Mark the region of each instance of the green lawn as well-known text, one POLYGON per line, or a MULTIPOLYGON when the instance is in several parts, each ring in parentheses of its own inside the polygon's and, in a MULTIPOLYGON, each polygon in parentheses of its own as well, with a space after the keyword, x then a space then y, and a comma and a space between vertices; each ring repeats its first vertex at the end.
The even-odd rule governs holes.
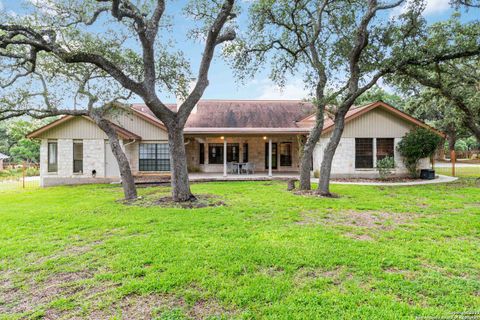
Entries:
POLYGON ((472 180, 462 180, 451 184, 410 187, 333 186, 333 191, 341 195, 339 199, 314 198, 294 195, 285 191, 285 182, 247 182, 193 184, 194 193, 217 195, 209 201, 222 201, 227 205, 195 209, 145 207, 146 203, 168 192, 168 188, 153 187, 139 190, 145 198, 141 206, 125 205, 117 201, 121 196, 120 188, 113 186, 89 186, 0 191, 0 319, 40 318, 140 319, 152 317, 159 319, 413 319, 417 316, 450 316, 455 312, 480 311, 480 187, 472 180))

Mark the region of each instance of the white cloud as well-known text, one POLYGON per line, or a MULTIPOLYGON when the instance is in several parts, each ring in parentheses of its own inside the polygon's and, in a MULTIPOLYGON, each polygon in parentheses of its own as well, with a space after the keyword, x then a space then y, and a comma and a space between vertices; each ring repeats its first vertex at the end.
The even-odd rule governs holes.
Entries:
MULTIPOLYGON (((450 9, 450 5, 449 0, 426 0, 426 5, 422 15, 426 16, 433 15, 442 13, 450 9)), ((408 0, 405 5, 399 7, 392 12, 392 16, 397 16, 402 13, 406 11, 409 4, 414 3, 418 0, 408 0)))
POLYGON ((262 100, 275 100, 279 99, 292 100, 301 100, 309 97, 309 92, 305 88, 305 84, 299 79, 294 79, 288 82, 284 87, 280 87, 271 81, 272 80, 265 79, 260 81, 256 80, 252 81, 251 86, 255 88, 259 93, 256 98, 262 100))
POLYGON ((423 14, 428 15, 435 14, 444 12, 450 9, 450 7, 449 0, 428 0, 427 3, 426 7, 423 14))

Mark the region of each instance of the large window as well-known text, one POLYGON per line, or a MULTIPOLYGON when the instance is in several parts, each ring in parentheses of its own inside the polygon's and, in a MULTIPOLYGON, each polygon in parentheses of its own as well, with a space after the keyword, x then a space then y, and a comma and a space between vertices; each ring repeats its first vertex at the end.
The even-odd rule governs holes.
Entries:
POLYGON ((200 143, 199 146, 199 164, 204 164, 205 162, 205 150, 204 143, 200 143))
POLYGON ((208 147, 209 151, 209 155, 208 160, 209 158, 209 164, 223 164, 223 148, 224 148, 223 144, 209 144, 208 147))
POLYGON ((169 148, 168 144, 157 144, 150 143, 146 144, 140 144, 139 155, 139 171, 170 171, 170 159, 169 148))
POLYGON ((237 143, 233 144, 227 144, 227 162, 239 162, 239 144, 237 143))
POLYGON ((57 172, 58 168, 58 146, 57 142, 48 142, 48 172, 57 172))
POLYGON ((355 168, 373 168, 373 138, 355 138, 355 168))
POLYGON ((286 143, 281 143, 280 146, 280 166, 292 166, 292 143, 288 142, 286 143))
POLYGON ((83 173, 83 142, 81 141, 74 141, 73 144, 73 172, 76 173, 83 173))
POLYGON ((377 161, 387 157, 394 157, 394 139, 392 138, 377 138, 376 141, 376 149, 377 161))

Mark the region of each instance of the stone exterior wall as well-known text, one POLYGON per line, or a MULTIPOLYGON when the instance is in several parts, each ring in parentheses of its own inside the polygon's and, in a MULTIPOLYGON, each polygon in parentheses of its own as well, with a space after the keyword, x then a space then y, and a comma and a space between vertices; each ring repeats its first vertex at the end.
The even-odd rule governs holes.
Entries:
MULTIPOLYGON (((371 178, 378 177, 378 170, 374 168, 372 169, 355 169, 355 138, 342 138, 334 156, 331 173, 333 177, 360 177, 371 178)), ((408 175, 408 171, 405 166, 402 158, 397 150, 397 146, 401 139, 402 138, 394 138, 394 154, 395 166, 394 174, 397 176, 404 176, 408 175)), ((328 138, 322 137, 316 147, 314 153, 313 165, 314 169, 320 171, 324 150, 328 143, 328 138)), ((430 161, 427 157, 419 162, 419 169, 424 169, 431 168, 430 161)), ((374 154, 376 152, 374 143, 374 154)))
MULTIPOLYGON (((190 172, 223 172, 223 164, 208 164, 208 144, 223 144, 225 141, 218 137, 188 137, 189 142, 186 146, 187 156, 187 161, 190 172), (204 154, 205 164, 201 165, 199 162, 200 142, 205 144, 204 154)), ((272 143, 277 143, 277 169, 272 172, 287 172, 298 171, 299 167, 299 143, 296 135, 286 135, 284 136, 272 136, 272 143), (292 166, 280 166, 280 143, 285 142, 292 142, 292 166)), ((242 137, 225 137, 227 144, 234 143, 239 143, 239 149, 240 162, 243 162, 243 154, 244 144, 248 143, 248 162, 255 163, 255 172, 264 172, 269 170, 265 168, 265 145, 269 141, 261 136, 254 137, 250 136, 242 137)))
POLYGON ((82 140, 83 144, 83 173, 73 173, 73 139, 58 139, 49 141, 56 141, 58 146, 58 168, 57 172, 48 172, 48 144, 49 140, 42 138, 40 148, 40 166, 41 186, 50 186, 64 184, 95 183, 100 183, 104 182, 105 170, 105 143, 104 139, 90 139, 82 140), (95 169, 97 173, 96 178, 92 178, 92 172, 95 169))
POLYGON ((100 177, 105 177, 105 140, 83 140, 83 176, 91 177, 93 170, 96 170, 97 176, 100 177))

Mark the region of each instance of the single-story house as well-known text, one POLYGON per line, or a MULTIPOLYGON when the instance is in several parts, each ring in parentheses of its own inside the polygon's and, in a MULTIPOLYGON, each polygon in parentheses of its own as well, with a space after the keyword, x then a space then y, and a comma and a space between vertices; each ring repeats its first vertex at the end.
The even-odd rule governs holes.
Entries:
POLYGON ((3 163, 4 159, 5 160, 10 158, 6 155, 2 153, 0 153, 0 171, 4 170, 3 163))
MULTIPOLYGON (((219 173, 224 175, 235 174, 239 166, 270 176, 276 173, 298 173, 301 148, 315 121, 314 105, 301 101, 228 100, 200 100, 186 123, 184 133, 189 172, 219 173)), ((118 166, 109 146, 109 140, 89 117, 65 116, 29 134, 28 138, 41 139, 40 173, 42 186, 96 182, 110 182, 119 180, 118 166)), ((369 177, 378 175, 375 165, 378 159, 393 155, 396 165, 395 173, 402 176, 407 172, 395 147, 405 134, 416 127, 425 127, 442 134, 419 120, 383 102, 378 102, 354 108, 347 114, 345 129, 334 159, 332 171, 332 177, 369 177)), ((166 129, 160 120, 155 117, 145 105, 135 104, 128 109, 113 113, 110 118, 115 127, 135 175, 164 174, 170 172, 170 157, 166 129)), ((333 121, 326 117, 321 139, 316 147, 312 161, 312 171, 319 170, 323 152, 334 126, 333 121)), ((421 168, 429 166, 429 160, 425 158, 421 163, 421 168)), ((175 109, 177 105, 171 104, 168 108, 175 109)))

